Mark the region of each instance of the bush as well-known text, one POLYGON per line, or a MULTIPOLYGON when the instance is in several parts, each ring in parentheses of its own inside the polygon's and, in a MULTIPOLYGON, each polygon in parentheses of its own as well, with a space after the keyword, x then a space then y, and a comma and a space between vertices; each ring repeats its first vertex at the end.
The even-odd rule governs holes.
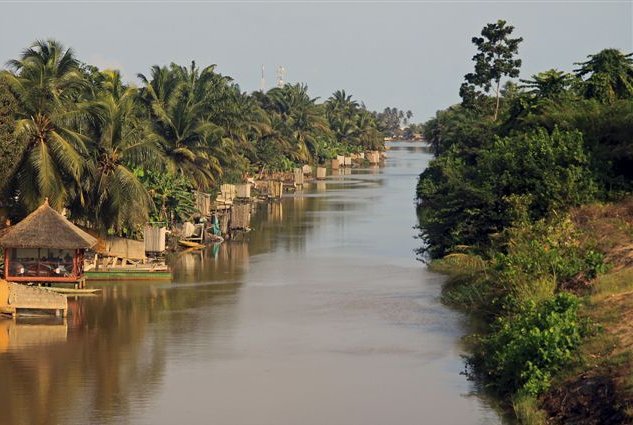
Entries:
POLYGON ((579 132, 564 132, 556 129, 550 134, 541 128, 533 132, 504 138, 497 138, 487 147, 479 151, 475 164, 471 164, 454 149, 449 150, 433 161, 421 175, 417 188, 417 195, 421 208, 420 215, 420 226, 429 254, 435 257, 442 256, 451 251, 454 246, 463 244, 484 247, 489 244, 489 236, 513 225, 516 219, 516 202, 519 197, 528 220, 538 220, 549 215, 552 211, 580 204, 593 198, 596 187, 588 167, 588 160, 584 152, 582 136, 579 132))
POLYGON ((577 297, 566 293, 560 293, 543 303, 528 302, 516 315, 500 317, 495 321, 489 334, 478 339, 474 355, 470 358, 469 363, 477 373, 481 373, 495 390, 504 393, 519 393, 536 396, 548 388, 551 376, 570 363, 574 358, 574 352, 581 342, 582 337, 585 333, 586 327, 579 319, 577 313, 579 305, 577 297))

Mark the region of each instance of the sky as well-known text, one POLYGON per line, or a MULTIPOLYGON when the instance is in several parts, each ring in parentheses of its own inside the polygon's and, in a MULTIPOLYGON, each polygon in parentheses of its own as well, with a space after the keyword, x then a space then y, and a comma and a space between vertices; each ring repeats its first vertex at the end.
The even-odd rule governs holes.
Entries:
POLYGON ((388 106, 414 111, 413 121, 421 122, 431 117, 435 112, 459 101, 458 90, 465 74, 472 71, 475 48, 471 40, 485 24, 503 18, 516 28, 513 35, 524 37, 518 56, 523 60, 521 79, 551 68, 571 71, 589 55, 611 46, 628 53, 633 51, 633 1, 425 1, 258 1, 224 2, 200 0, 164 1, 77 0, 64 2, 46 1, 0 1, 0 65, 16 57, 36 39, 54 38, 73 48, 80 60, 105 68, 119 68, 127 80, 138 84, 137 73, 147 73, 152 64, 165 65, 171 62, 187 65, 193 60, 199 65, 217 64, 218 71, 234 78, 245 92, 259 89, 262 64, 268 89, 275 84, 275 70, 280 64, 286 68, 288 83, 302 82, 308 85, 312 96, 325 99, 336 90, 343 89, 370 109, 381 110, 388 106))

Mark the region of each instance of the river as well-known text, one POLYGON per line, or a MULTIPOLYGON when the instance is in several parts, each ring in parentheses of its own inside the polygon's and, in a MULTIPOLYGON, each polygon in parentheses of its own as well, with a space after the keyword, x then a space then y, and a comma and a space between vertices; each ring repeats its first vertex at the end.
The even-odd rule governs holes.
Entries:
POLYGON ((384 168, 356 169, 309 186, 277 203, 261 206, 253 216, 253 231, 244 239, 174 259, 174 283, 105 284, 101 295, 72 301, 72 315, 67 321, 32 319, 0 320, 0 424, 153 424, 320 425, 501 424, 498 414, 482 399, 463 375, 461 338, 467 327, 464 317, 440 304, 439 298, 443 277, 429 272, 416 258, 414 191, 417 176, 431 158, 420 143, 400 142, 392 144, 384 168))

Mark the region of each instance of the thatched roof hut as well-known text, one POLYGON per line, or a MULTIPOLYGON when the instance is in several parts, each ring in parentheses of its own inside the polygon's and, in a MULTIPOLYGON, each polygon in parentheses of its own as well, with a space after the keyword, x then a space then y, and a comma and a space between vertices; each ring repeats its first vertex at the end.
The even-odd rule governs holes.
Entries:
POLYGON ((0 238, 0 246, 6 248, 45 248, 68 249, 84 249, 91 248, 97 243, 97 239, 80 229, 52 208, 51 208, 46 200, 41 206, 19 223, 7 229, 0 238))

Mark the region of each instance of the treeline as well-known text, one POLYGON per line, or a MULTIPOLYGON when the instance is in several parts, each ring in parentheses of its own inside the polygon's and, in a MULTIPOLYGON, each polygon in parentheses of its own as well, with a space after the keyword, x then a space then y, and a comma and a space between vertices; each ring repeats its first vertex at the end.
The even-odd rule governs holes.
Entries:
POLYGON ((513 27, 501 20, 485 26, 480 35, 471 39, 476 47, 474 72, 466 75, 460 90, 462 102, 439 112, 424 125, 424 134, 436 157, 420 176, 417 188, 421 235, 425 243, 419 253, 435 261, 433 266, 455 276, 443 294, 447 302, 478 313, 488 320, 489 329, 472 339, 471 371, 499 394, 512 398, 517 415, 526 422, 537 423, 542 419, 534 410, 535 398, 547 392, 553 378, 578 358, 578 349, 589 329, 578 316, 579 305, 578 290, 608 268, 603 253, 597 248, 600 235, 582 233, 568 214, 571 208, 590 202, 619 200, 633 191, 633 57, 616 49, 606 49, 590 55, 570 73, 552 69, 534 75, 529 79, 516 81, 521 64, 517 51, 523 38, 512 38, 513 27))
POLYGON ((124 83, 117 70, 102 70, 78 60, 72 50, 53 40, 35 42, 0 73, 0 156, 4 164, 0 169, 0 201, 18 218, 37 207, 46 196, 56 209, 67 208, 71 217, 103 232, 121 233, 133 230, 151 218, 165 220, 188 215, 192 190, 213 191, 223 182, 241 182, 245 175, 265 171, 286 171, 299 164, 320 163, 339 154, 382 149, 384 139, 394 122, 389 114, 369 111, 343 91, 337 91, 323 103, 309 96, 307 86, 302 84, 287 85, 265 92, 244 93, 230 77, 219 74, 213 66, 201 68, 194 63, 189 66, 153 66, 147 75, 139 74, 140 88, 124 83))

